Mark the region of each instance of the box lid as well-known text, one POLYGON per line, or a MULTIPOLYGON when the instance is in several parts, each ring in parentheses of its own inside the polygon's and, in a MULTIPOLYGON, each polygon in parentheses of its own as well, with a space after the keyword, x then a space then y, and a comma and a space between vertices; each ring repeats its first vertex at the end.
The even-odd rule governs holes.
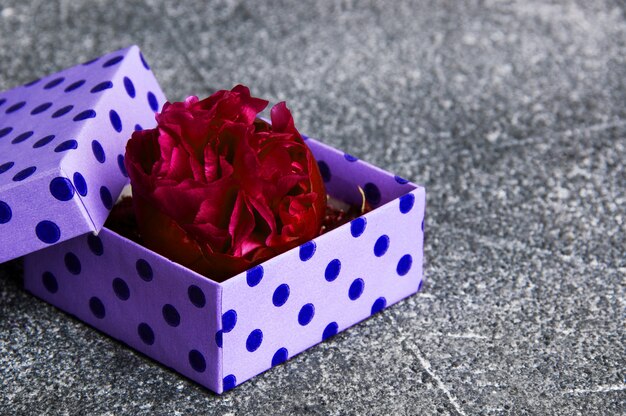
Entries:
POLYGON ((88 232, 96 232, 101 229, 115 201, 128 180, 123 164, 126 143, 135 129, 152 128, 156 124, 154 114, 166 100, 153 74, 137 46, 131 46, 5 92, 0 93, 0 263, 88 232))

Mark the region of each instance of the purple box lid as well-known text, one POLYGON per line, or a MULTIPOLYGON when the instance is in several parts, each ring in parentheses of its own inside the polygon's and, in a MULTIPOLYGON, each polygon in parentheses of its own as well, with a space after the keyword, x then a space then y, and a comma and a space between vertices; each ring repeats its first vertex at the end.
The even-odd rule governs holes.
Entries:
POLYGON ((126 143, 135 129, 155 127, 154 114, 166 100, 149 67, 137 46, 131 46, 5 92, 0 93, 0 263, 91 231, 96 232, 101 229, 114 203, 128 180, 123 163, 126 143))

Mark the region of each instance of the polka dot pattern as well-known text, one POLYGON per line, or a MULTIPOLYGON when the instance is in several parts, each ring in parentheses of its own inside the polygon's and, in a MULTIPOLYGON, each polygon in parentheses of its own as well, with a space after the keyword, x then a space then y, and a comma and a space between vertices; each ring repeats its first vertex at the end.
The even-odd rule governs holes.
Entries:
POLYGON ((115 278, 112 283, 112 287, 115 294, 119 299, 125 301, 130 298, 130 290, 128 285, 123 279, 119 278, 115 278))
POLYGON ((316 245, 314 241, 309 241, 300 246, 300 251, 299 255, 302 262, 307 261, 311 259, 315 253, 316 249, 316 245))
POLYGON ((106 310, 104 305, 102 301, 97 297, 92 297, 89 301, 89 308, 94 317, 98 318, 99 319, 104 319, 106 315, 106 310))
POLYGON ((53 104, 52 102, 48 102, 41 104, 36 107, 31 111, 31 115, 36 115, 44 112, 50 108, 53 104))
POLYGON ((88 246, 90 250, 94 255, 98 256, 102 256, 104 252, 104 248, 101 238, 96 235, 92 233, 88 233, 87 240, 88 246))
POLYGON ((303 326, 305 326, 309 324, 312 320, 315 314, 315 308, 313 304, 311 303, 310 303, 303 305, 298 314, 298 323, 303 326))
POLYGON ((45 220, 38 223, 35 229, 35 232, 38 239, 47 244, 51 244, 55 243, 60 240, 61 233, 58 225, 53 222, 48 220, 45 220))
POLYGON ((64 177, 58 177, 53 179, 50 183, 50 192, 54 198, 60 201, 68 201, 72 199, 74 195, 74 188, 70 180, 64 177))
POLYGON ((13 131, 13 128, 11 127, 7 127, 0 129, 0 138, 1 138, 7 135, 13 131))
POLYGON ((48 135, 40 139, 33 144, 33 148, 37 149, 38 148, 46 146, 48 144, 55 139, 56 136, 54 135, 48 135))
POLYGON ((246 273, 246 279, 248 286, 253 287, 259 284, 260 283, 262 278, 263 278, 264 271, 263 266, 259 265, 249 269, 246 273))
POLYGON ((153 331, 151 327, 146 323, 140 323, 138 326, 137 331, 139 336, 143 342, 147 345, 153 345, 155 341, 155 336, 153 331))
POLYGON ((177 310, 174 306, 170 304, 163 305, 162 311, 163 317, 167 324, 173 327, 176 327, 180 325, 180 315, 177 310))
POLYGON ((84 80, 81 80, 74 82, 64 89, 64 92, 68 93, 73 91, 79 88, 84 85, 86 81, 84 80))
POLYGON ((284 305, 287 301, 289 297, 290 293, 290 287, 286 284, 280 284, 276 289, 272 297, 272 302, 276 307, 280 307, 284 305))
POLYGON ((64 261, 66 268, 68 272, 74 275, 78 275, 81 273, 82 267, 81 263, 77 256, 73 253, 71 252, 67 252, 64 258, 64 261))
POLYGON ((0 237, 0 244, 5 245, 6 236, 19 234, 33 236, 30 240, 20 241, 19 245, 11 243, 12 251, 2 250, 0 262, 37 250, 45 246, 44 240, 52 241, 55 233, 43 235, 41 226, 36 233, 36 225, 43 221, 49 221, 55 224, 60 239, 66 239, 102 227, 110 209, 128 179, 118 160, 118 155, 124 155, 125 145, 135 123, 151 128, 155 123, 153 106, 166 101, 152 73, 147 69, 137 47, 131 47, 98 58, 87 66, 81 65, 35 80, 26 87, 22 86, 0 93, 0 168, 0 189, 11 189, 0 194, 0 199, 10 203, 14 219, 4 227, 5 231, 0 237), (54 176, 67 176, 73 183, 71 188, 67 182, 58 180, 51 184, 54 176), (73 180, 73 173, 79 174, 81 179, 73 180), (32 205, 46 208, 33 211, 32 205), (31 187, 28 198, 26 187, 31 187), (96 190, 88 194, 87 189, 96 190))
POLYGON ((12 216, 12 211, 10 207, 6 202, 2 201, 0 201, 0 225, 8 223, 11 220, 12 216))
MULTIPOLYGON (((270 367, 281 364, 289 358, 397 302, 417 290, 421 281, 422 222, 424 211, 424 190, 407 183, 401 185, 393 175, 370 169, 364 161, 348 161, 342 152, 316 148, 315 139, 308 139, 312 147, 332 172, 327 186, 330 191, 345 182, 343 169, 364 173, 353 178, 353 184, 375 184, 380 193, 379 208, 314 240, 247 271, 222 284, 214 283, 104 229, 98 235, 88 234, 27 256, 33 274, 24 278, 29 290, 170 367, 218 392, 228 390, 270 367), (47 271, 55 277, 57 291, 53 293, 45 287, 43 275, 47 271), (81 265, 80 273, 75 275, 74 259, 66 262, 67 253, 72 253, 81 265), (412 194, 413 203, 409 210, 402 208, 411 197, 401 197, 412 194)), ((112 165, 121 178, 119 157, 123 152, 109 151, 103 138, 90 137, 86 143, 80 142, 76 153, 80 152, 94 165, 112 165), (102 164, 91 146, 94 139, 104 148, 105 160, 102 164)), ((109 185, 91 181, 91 174, 79 168, 67 172, 76 198, 80 196, 75 173, 80 173, 90 191, 85 198, 94 198, 101 205, 100 188, 109 185)), ((135 85, 137 104, 145 94, 136 78, 128 75, 135 85)), ((60 204, 50 189, 46 189, 46 196, 60 204)), ((114 132, 105 114, 104 128, 114 132)), ((131 100, 127 92, 120 81, 124 99, 131 100)), ((0 198, 13 208, 12 199, 0 198)), ((26 129, 18 128, 9 138, 26 129)), ((50 188, 52 176, 45 185, 50 188)))
POLYGON ((254 329, 249 335, 246 342, 246 349, 250 352, 255 352, 261 346, 263 339, 263 334, 261 330, 259 329, 254 329))
POLYGON ((285 347, 278 349, 272 358, 271 365, 274 366, 281 364, 287 360, 288 358, 288 351, 285 347))
POLYGON ((352 300, 356 300, 360 298, 363 293, 364 289, 364 283, 363 279, 359 278, 356 278, 352 283, 349 289, 348 295, 351 301, 352 300))
POLYGON ((337 322, 331 322, 325 327, 323 332, 322 335, 322 340, 326 340, 334 336, 338 333, 338 326, 337 322))
POLYGON ((42 283, 46 290, 52 294, 56 293, 59 289, 57 280, 55 276, 51 273, 49 272, 44 272, 42 275, 42 283))
POLYGON ((135 264, 136 271, 139 277, 146 282, 149 282, 153 280, 153 270, 150 264, 144 259, 138 259, 135 264))
POLYGON ((206 361, 202 353, 194 349, 189 352, 189 363, 192 368, 197 372, 201 373, 206 370, 206 361))

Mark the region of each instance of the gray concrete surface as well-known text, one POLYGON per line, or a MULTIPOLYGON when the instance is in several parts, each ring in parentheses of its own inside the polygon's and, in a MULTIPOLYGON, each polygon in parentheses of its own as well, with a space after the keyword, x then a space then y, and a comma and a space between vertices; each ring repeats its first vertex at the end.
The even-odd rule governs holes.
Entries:
POLYGON ((171 101, 193 93, 203 96, 240 82, 250 85, 256 95, 289 102, 300 130, 428 187, 426 290, 219 398, 23 292, 19 261, 0 266, 0 414, 398 414, 504 415, 509 414, 615 415, 626 412, 624 305, 626 282, 626 168, 626 19, 624 3, 615 0, 550 2, 541 0, 381 2, 331 1, 279 3, 231 1, 222 3, 149 1, 145 3, 3 0, 0 6, 0 90, 129 44, 139 43, 171 101))

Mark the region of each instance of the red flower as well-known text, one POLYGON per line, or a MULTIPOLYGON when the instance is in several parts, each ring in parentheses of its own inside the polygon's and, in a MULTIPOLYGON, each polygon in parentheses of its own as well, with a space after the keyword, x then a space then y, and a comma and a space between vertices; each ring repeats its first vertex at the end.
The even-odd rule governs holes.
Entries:
POLYGON ((166 103, 156 118, 158 124, 155 129, 135 132, 127 145, 125 162, 132 184, 134 206, 140 233, 145 246, 204 275, 220 281, 315 237, 319 234, 326 207, 326 194, 316 161, 296 129, 290 112, 282 102, 271 109, 271 125, 256 116, 268 105, 267 101, 252 97, 247 87, 239 85, 229 91, 219 91, 203 101, 191 96, 183 102, 166 103))

